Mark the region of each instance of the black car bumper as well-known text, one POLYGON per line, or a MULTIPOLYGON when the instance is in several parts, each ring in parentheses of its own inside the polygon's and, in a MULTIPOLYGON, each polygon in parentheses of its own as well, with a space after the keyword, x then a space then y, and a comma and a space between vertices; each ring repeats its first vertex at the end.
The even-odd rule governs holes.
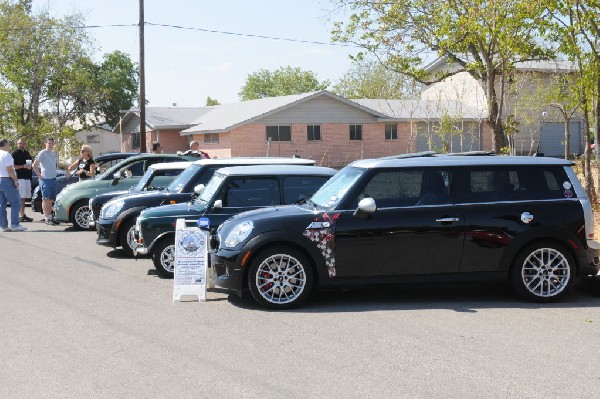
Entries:
POLYGON ((218 253, 210 252, 210 262, 212 270, 213 281, 216 286, 230 290, 241 296, 244 288, 244 269, 240 267, 237 261, 238 258, 237 253, 233 254, 224 254, 225 251, 219 251, 218 253))
POLYGON ((117 235, 113 228, 114 223, 107 223, 100 220, 96 222, 97 240, 96 239, 97 244, 114 248, 117 246, 117 235))

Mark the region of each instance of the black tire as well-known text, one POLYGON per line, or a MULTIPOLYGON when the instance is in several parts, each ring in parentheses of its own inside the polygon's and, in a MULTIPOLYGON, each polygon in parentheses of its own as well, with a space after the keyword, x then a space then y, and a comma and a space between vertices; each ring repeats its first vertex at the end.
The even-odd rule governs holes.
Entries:
POLYGON ((155 246, 152 252, 152 259, 156 270, 159 275, 164 278, 168 278, 172 279, 174 275, 175 259, 175 247, 174 236, 170 235, 161 239, 155 246))
POLYGON ((293 248, 284 246, 278 246, 261 251, 252 262, 248 272, 248 286, 255 301, 264 307, 272 309, 286 309, 300 305, 310 295, 313 285, 313 270, 307 258, 299 251, 293 248))
POLYGON ((519 295, 526 299, 537 302, 552 302, 564 297, 572 288, 575 277, 575 266, 573 258, 564 246, 553 242, 545 241, 537 241, 522 249, 514 259, 511 272, 511 280, 514 288, 519 295))
POLYGON ((119 242, 121 246, 128 256, 133 256, 133 246, 137 243, 134 236, 136 216, 129 218, 121 224, 119 231, 119 242))
POLYGON ((89 207, 89 199, 84 199, 78 201, 73 207, 71 211, 70 219, 75 229, 80 230, 89 230, 90 228, 88 219, 91 214, 91 210, 89 207))

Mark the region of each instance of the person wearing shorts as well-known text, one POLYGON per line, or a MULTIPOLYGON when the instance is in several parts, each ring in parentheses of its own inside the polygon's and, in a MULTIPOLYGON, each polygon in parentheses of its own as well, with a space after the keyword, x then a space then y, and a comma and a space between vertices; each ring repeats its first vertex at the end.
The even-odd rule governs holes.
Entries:
POLYGON ((54 139, 50 137, 46 139, 45 149, 38 153, 33 164, 33 169, 39 177, 39 184, 42 197, 42 207, 45 223, 49 225, 58 225, 60 222, 55 221, 52 215, 52 208, 57 195, 56 182, 58 158, 56 152, 54 152, 54 139))
POLYGON ((14 160, 14 166, 19 183, 19 193, 21 200, 21 206, 19 214, 19 218, 20 222, 30 222, 34 220, 26 215, 25 210, 26 200, 31 198, 32 158, 29 152, 25 148, 25 140, 20 136, 17 141, 17 149, 11 153, 14 160))

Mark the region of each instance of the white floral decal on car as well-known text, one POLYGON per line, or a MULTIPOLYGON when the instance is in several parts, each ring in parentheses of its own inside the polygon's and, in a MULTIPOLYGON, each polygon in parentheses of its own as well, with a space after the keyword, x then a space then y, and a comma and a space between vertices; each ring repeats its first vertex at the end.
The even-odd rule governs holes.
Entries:
POLYGON ((326 212, 315 217, 313 221, 306 229, 303 235, 316 243, 318 248, 325 259, 326 264, 328 271, 329 277, 335 277, 336 273, 335 264, 335 225, 341 213, 328 214, 326 212))

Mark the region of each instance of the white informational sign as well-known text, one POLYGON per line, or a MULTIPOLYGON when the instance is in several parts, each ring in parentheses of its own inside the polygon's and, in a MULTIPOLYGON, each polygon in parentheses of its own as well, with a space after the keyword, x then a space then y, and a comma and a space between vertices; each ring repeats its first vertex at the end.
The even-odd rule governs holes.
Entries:
POLYGON ((186 227, 184 219, 178 219, 176 223, 175 246, 175 258, 174 281, 173 301, 180 301, 182 296, 193 295, 198 297, 199 301, 206 301, 207 276, 208 256, 208 232, 202 230, 197 227, 186 227))

